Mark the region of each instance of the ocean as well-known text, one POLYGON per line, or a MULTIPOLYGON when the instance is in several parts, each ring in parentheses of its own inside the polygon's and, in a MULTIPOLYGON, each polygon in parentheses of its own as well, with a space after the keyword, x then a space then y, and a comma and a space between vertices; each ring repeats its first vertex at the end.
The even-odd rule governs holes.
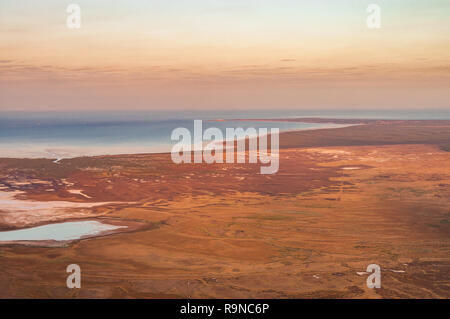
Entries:
POLYGON ((174 112, 71 112, 0 112, 0 157, 19 158, 46 158, 57 159, 84 156, 168 152, 176 142, 170 139, 173 129, 183 127, 193 131, 193 119, 203 119, 203 129, 210 127, 216 127, 222 130, 225 136, 225 128, 252 127, 257 128, 279 128, 280 132, 292 130, 318 129, 332 127, 339 127, 339 125, 323 123, 319 124, 271 121, 235 121, 231 119, 314 117, 343 118, 428 119, 450 119, 450 112, 410 112, 384 114, 378 111, 369 112, 364 114, 353 111, 269 111, 174 112), (225 121, 210 121, 217 119, 228 119, 225 121))

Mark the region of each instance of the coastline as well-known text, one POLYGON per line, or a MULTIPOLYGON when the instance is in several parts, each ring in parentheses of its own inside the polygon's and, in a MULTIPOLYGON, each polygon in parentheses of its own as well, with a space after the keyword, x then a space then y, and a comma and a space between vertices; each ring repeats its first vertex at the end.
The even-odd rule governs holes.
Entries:
MULTIPOLYGON (((448 258, 450 185, 450 153, 442 150, 450 135, 450 122, 380 122, 342 128, 288 132, 280 135, 280 172, 274 175, 259 175, 259 165, 243 164, 173 164, 168 153, 103 156, 67 159, 56 164, 50 159, 0 159, 0 191, 22 191, 20 200, 85 203, 121 202, 96 207, 70 210, 58 220, 41 218, 38 223, 46 224, 71 220, 102 220, 127 224, 131 221, 151 227, 60 243, 35 243, 38 247, 23 243, 0 245, 3 270, 0 274, 0 282, 6 285, 18 275, 25 279, 0 292, 0 297, 27 297, 31 296, 69 298, 71 293, 60 289, 62 282, 57 275, 74 257, 91 276, 85 277, 79 297, 119 297, 157 298, 165 297, 256 298, 359 298, 450 297, 445 287, 450 263, 448 258), (383 290, 375 291, 364 288, 365 278, 360 275, 368 265, 375 262, 383 266, 383 290), (46 286, 37 291, 40 277, 48 278, 46 286)), ((0 227, 8 230, 7 212, 0 209, 0 227)), ((31 214, 24 212, 24 225, 35 226, 31 214)))
MULTIPOLYGON (((1 153, 4 154, 0 158, 20 159, 52 159, 57 165, 61 160, 82 157, 109 156, 123 155, 154 154, 165 154, 170 153, 170 149, 173 145, 168 144, 164 146, 162 145, 155 145, 139 146, 134 143, 120 145, 116 144, 106 146, 104 145, 69 146, 41 145, 30 145, 23 145, 21 149, 8 149, 8 144, 4 145, 0 144, 1 153)), ((318 127, 309 127, 280 130, 280 134, 291 132, 338 128, 350 126, 355 124, 324 123, 316 122, 289 121, 301 124, 324 124, 324 126, 318 127)), ((236 120, 205 120, 205 122, 228 122, 236 120)), ((269 119, 265 122, 287 122, 284 120, 271 120, 269 119)), ((239 119, 238 122, 246 122, 253 121, 252 119, 239 119)), ((254 120, 259 122, 261 120, 254 120)))
MULTIPOLYGON (((249 121, 268 122, 294 122, 305 123, 330 124, 326 127, 291 129, 280 132, 280 148, 286 148, 322 146, 345 145, 351 140, 352 145, 394 144, 411 143, 423 143, 428 144, 433 142, 439 140, 438 145, 446 150, 450 150, 450 141, 446 141, 445 138, 450 124, 450 120, 412 120, 356 119, 320 118, 307 117, 305 118, 274 118, 224 119, 206 120, 209 122, 226 122, 230 121, 243 122, 249 121), (412 134, 408 137, 404 134, 396 138, 392 134, 384 133, 386 139, 378 129, 382 127, 392 131, 394 135, 399 133, 393 131, 407 128, 414 125, 417 129, 426 128, 431 131, 426 137, 418 135, 418 130, 411 129, 407 130, 412 134), (359 126, 368 126, 376 131, 377 136, 367 136, 363 129, 354 129, 350 131, 345 131, 359 126), (342 134, 334 137, 327 133, 330 129, 342 134), (318 132, 322 131, 324 133, 310 134, 315 131, 318 132), (337 141, 337 136, 341 136, 341 141, 337 141), (437 137, 433 137, 432 134, 437 134, 437 137)), ((54 150, 50 147, 45 151, 50 155, 46 156, 0 156, 0 158, 9 159, 51 159, 56 164, 60 164, 61 160, 85 157, 99 157, 156 154, 170 154, 170 151, 162 149, 152 151, 148 151, 148 147, 118 146, 110 146, 99 152, 100 146, 90 146, 86 148, 96 149, 99 153, 80 155, 55 156, 54 150)))

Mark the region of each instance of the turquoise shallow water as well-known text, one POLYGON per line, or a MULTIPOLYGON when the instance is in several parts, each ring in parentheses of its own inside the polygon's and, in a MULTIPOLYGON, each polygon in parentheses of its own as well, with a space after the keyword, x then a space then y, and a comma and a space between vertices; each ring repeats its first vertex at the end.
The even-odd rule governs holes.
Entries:
POLYGON ((17 230, 0 232, 0 241, 33 241, 54 240, 58 241, 75 240, 89 235, 92 236, 98 235, 104 232, 126 227, 127 226, 118 226, 101 223, 97 221, 82 221, 78 222, 71 222, 52 224, 30 228, 17 230))

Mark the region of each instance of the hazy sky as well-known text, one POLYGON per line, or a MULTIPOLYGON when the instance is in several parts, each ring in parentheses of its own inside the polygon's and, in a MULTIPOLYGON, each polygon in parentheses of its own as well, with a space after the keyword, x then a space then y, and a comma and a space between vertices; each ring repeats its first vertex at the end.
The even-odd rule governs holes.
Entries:
POLYGON ((450 108, 450 1, 444 0, 192 0, 40 0, 0 0, 0 110, 26 109, 30 110, 157 109, 234 109, 393 108, 450 108), (81 29, 69 29, 66 25, 66 8, 72 2, 81 6, 81 29), (372 2, 381 6, 381 29, 368 29, 366 8, 372 2))

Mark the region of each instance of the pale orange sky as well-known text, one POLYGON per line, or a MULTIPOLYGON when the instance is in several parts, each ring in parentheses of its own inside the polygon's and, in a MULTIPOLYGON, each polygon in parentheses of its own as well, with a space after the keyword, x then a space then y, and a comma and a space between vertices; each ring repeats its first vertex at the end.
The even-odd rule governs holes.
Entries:
POLYGON ((366 6, 374 1, 352 0, 333 1, 237 0, 161 1, 157 0, 77 1, 81 8, 81 29, 66 28, 66 1, 46 0, 33 7, 25 0, 0 0, 0 110, 25 109, 29 110, 156 109, 239 109, 384 108, 450 108, 450 2, 445 0, 378 1, 382 11, 381 29, 371 30, 366 27, 366 6))

